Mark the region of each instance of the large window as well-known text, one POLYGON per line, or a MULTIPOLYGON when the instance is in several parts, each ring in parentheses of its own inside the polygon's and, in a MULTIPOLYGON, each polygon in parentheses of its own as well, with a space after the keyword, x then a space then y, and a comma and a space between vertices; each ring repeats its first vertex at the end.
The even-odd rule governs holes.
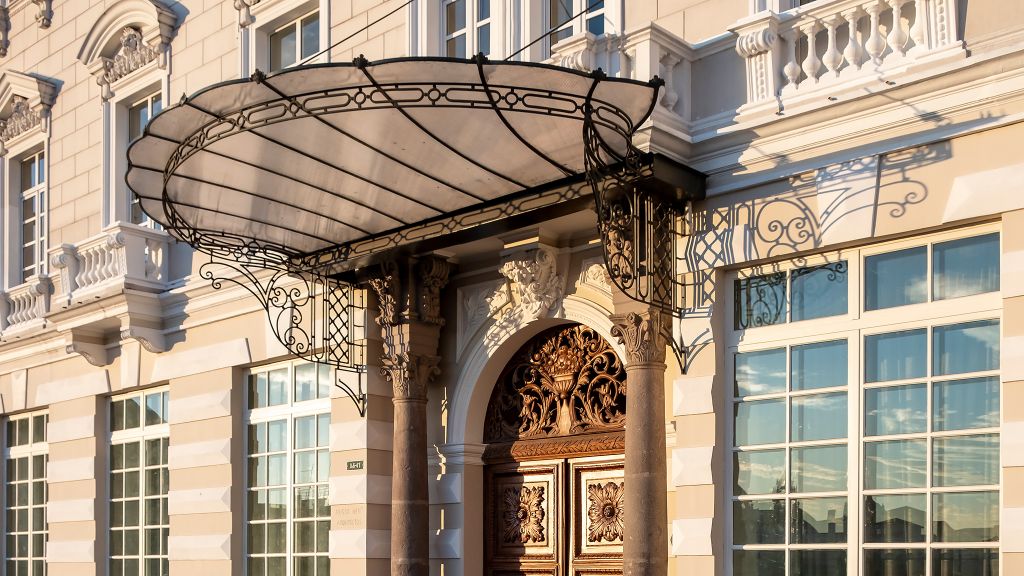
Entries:
POLYGON ((328 501, 328 483, 330 468, 328 447, 330 416, 330 369, 325 366, 307 363, 291 363, 253 372, 248 379, 249 422, 248 426, 247 509, 247 533, 248 575, 253 576, 327 576, 330 571, 328 544, 330 525, 330 509, 328 501))
POLYGON ((737 576, 836 574, 855 576, 943 576, 955 574, 998 575, 999 512, 1000 322, 998 234, 949 234, 930 244, 898 243, 890 249, 872 247, 851 258, 850 278, 862 278, 862 287, 821 271, 829 268, 784 268, 769 275, 749 274, 734 284, 735 316, 732 405, 731 573, 737 576), (843 302, 828 314, 811 314, 808 321, 765 329, 761 327, 797 321, 795 311, 802 306, 798 279, 818 275, 816 293, 832 294, 826 300, 843 302), (778 299, 785 309, 778 322, 752 323, 749 304, 754 297, 778 299))
POLYGON ((20 229, 21 249, 21 258, 20 283, 25 282, 34 275, 45 272, 46 253, 47 247, 46 194, 45 184, 46 174, 45 152, 39 151, 26 156, 20 163, 21 215, 20 229))
POLYGON ((268 45, 269 53, 270 71, 277 71, 294 65, 320 52, 320 20, 319 11, 314 11, 280 26, 270 33, 268 45))
POLYGON ((167 504, 168 484, 168 470, 167 459, 169 430, 168 417, 168 390, 156 389, 113 398, 110 405, 110 473, 109 484, 110 506, 110 539, 109 576, 167 576, 169 572, 167 546, 169 523, 167 504))
POLYGON ((574 35, 583 31, 599 36, 605 33, 606 24, 605 3, 601 0, 546 0, 546 30, 564 24, 549 35, 548 43, 550 47, 574 35))
MULTIPOLYGON (((158 91, 142 98, 128 107, 128 143, 142 136, 145 128, 151 119, 162 110, 162 94, 158 91)), ((153 225, 148 216, 142 211, 139 199, 135 194, 129 193, 128 215, 131 222, 136 224, 153 225)))
POLYGON ((442 4, 443 8, 444 48, 446 56, 456 58, 466 58, 479 52, 489 56, 492 52, 491 37, 491 0, 445 0, 442 4))
POLYGON ((48 535, 46 508, 48 498, 46 485, 48 457, 47 432, 48 414, 38 412, 13 417, 8 420, 6 428, 6 465, 4 530, 5 534, 5 574, 13 576, 41 576, 46 574, 46 547, 48 535))

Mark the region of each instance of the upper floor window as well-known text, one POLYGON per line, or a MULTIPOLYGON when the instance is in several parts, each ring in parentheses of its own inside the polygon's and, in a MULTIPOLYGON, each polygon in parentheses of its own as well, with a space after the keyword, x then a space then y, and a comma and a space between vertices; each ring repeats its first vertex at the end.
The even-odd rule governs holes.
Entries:
POLYGON ((21 271, 20 282, 25 282, 34 275, 45 272, 47 243, 46 222, 46 171, 45 152, 39 151, 30 154, 20 161, 21 211, 21 271))
POLYGON ((444 27, 445 55, 454 58, 467 58, 470 54, 482 53, 486 56, 491 54, 492 50, 491 41, 491 0, 448 0, 443 3, 443 23, 444 27))
POLYGON ((169 572, 167 544, 169 529, 168 502, 168 483, 169 393, 165 388, 114 397, 110 405, 109 548, 109 576, 166 576, 169 572))
POLYGON ((270 71, 277 71, 295 65, 316 54, 320 51, 320 20, 319 11, 314 11, 291 21, 275 29, 269 36, 268 48, 269 52, 270 71))
POLYGON ((48 455, 47 432, 48 414, 36 412, 12 417, 7 422, 6 432, 5 531, 6 548, 5 557, 5 573, 14 576, 46 576, 46 546, 48 538, 48 530, 46 509, 47 501, 47 473, 48 455))
MULTIPOLYGON (((146 126, 152 118, 162 110, 162 94, 158 91, 147 95, 127 107, 128 117, 127 134, 129 142, 141 137, 146 126)), ((141 204, 137 196, 128 193, 128 213, 129 219, 133 224, 152 225, 151 219, 142 211, 141 204)))
POLYGON ((605 34, 605 6, 603 0, 547 0, 547 21, 546 30, 564 24, 549 35, 549 46, 553 46, 559 42, 584 31, 599 36, 605 34))
POLYGON ((840 261, 821 265, 759 275, 738 279, 734 282, 735 300, 735 329, 743 329, 846 314, 848 309, 847 261, 840 261))

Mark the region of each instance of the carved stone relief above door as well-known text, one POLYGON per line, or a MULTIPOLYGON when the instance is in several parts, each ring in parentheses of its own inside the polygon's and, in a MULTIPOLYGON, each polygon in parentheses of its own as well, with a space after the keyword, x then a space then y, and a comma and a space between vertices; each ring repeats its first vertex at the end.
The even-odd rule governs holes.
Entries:
POLYGON ((592 329, 581 325, 566 325, 540 332, 517 352, 497 382, 488 407, 485 431, 487 469, 485 482, 486 574, 493 576, 530 575, 583 576, 621 574, 624 496, 623 463, 626 379, 624 366, 606 341, 592 329))

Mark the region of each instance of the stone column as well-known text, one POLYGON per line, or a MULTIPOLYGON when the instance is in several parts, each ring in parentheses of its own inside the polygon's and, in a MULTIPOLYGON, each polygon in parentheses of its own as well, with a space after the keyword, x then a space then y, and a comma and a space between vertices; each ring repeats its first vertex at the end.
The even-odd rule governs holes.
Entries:
POLYGON ((625 432, 625 467, 624 472, 625 506, 623 551, 624 557, 624 576, 666 576, 668 561, 667 530, 667 475, 665 429, 665 383, 667 334, 672 318, 655 308, 637 303, 616 303, 612 332, 626 348, 627 372, 627 422, 625 432))
POLYGON ((447 282, 449 267, 445 260, 433 256, 384 266, 382 272, 369 282, 378 297, 380 312, 376 320, 382 331, 384 352, 382 357, 383 371, 392 386, 394 410, 391 529, 391 576, 429 576, 429 523, 427 457, 427 387, 440 372, 437 352, 440 330, 444 323, 440 315, 440 290, 447 282))

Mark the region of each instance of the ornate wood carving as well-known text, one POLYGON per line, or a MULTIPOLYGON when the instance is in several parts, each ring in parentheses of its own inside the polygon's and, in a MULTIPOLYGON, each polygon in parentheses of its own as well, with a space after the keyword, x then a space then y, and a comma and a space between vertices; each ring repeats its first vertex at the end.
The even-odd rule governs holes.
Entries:
POLYGON ((545 515, 544 496, 544 486, 516 486, 505 488, 503 517, 504 521, 504 542, 509 543, 543 543, 546 539, 543 522, 545 515))
POLYGON ((526 344, 514 357, 496 385, 489 404, 485 432, 485 441, 492 443, 620 430, 625 426, 625 368, 608 343, 593 330, 581 325, 569 327, 559 327, 543 332, 526 344))
POLYGON ((618 482, 608 481, 603 484, 597 483, 588 485, 587 489, 589 526, 587 537, 589 542, 599 543, 603 540, 610 542, 623 541, 623 516, 624 482, 618 482))
POLYGON ((543 457, 563 457, 570 458, 587 455, 601 455, 623 453, 625 445, 624 435, 622 431, 608 433, 518 441, 509 443, 492 444, 487 447, 483 458, 488 461, 513 460, 525 460, 543 457))

